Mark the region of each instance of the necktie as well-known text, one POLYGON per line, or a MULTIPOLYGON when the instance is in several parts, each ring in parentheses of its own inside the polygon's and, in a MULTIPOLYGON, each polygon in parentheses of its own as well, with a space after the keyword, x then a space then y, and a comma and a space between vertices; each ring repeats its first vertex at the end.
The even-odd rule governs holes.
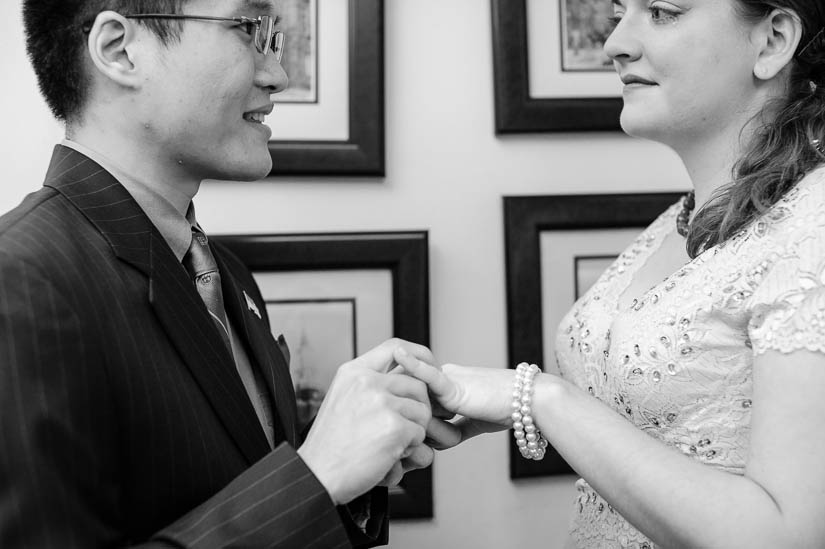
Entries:
POLYGON ((252 367, 245 355, 241 354, 239 359, 234 355, 229 334, 229 329, 222 292, 220 275, 215 258, 211 251, 206 235, 196 227, 192 227, 192 241, 188 251, 183 259, 183 264, 193 279, 197 289, 220 333, 234 361, 238 373, 260 421, 270 446, 273 446, 275 424, 269 396, 264 379, 258 371, 252 367))
POLYGON ((183 264, 193 279, 199 294, 204 302, 224 341, 231 355, 232 352, 221 286, 221 280, 216 261, 209 247, 208 239, 205 234, 195 227, 192 227, 192 241, 187 253, 183 259, 183 264))

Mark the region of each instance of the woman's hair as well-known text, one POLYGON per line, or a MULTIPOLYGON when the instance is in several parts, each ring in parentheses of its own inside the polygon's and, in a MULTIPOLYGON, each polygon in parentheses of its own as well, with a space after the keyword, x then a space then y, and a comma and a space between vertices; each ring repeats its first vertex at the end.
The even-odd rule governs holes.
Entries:
POLYGON ((746 147, 744 154, 734 166, 732 183, 720 189, 694 217, 687 239, 687 250, 690 257, 695 257, 703 250, 725 241, 744 228, 784 196, 806 174, 825 160, 825 0, 733 0, 744 17, 757 20, 765 17, 776 9, 795 13, 801 22, 803 34, 791 65, 786 95, 764 107, 777 115, 767 117, 764 125, 757 130, 746 147))
MULTIPOLYGON (((186 0, 24 0, 22 10, 28 55, 37 77, 40 90, 53 113, 58 120, 69 121, 78 115, 88 95, 89 77, 84 66, 86 57, 84 51, 88 37, 87 32, 98 13, 107 9, 124 13, 178 13, 186 0)), ((178 37, 179 23, 153 18, 152 20, 138 20, 138 24, 145 26, 155 33, 164 44, 178 37)))

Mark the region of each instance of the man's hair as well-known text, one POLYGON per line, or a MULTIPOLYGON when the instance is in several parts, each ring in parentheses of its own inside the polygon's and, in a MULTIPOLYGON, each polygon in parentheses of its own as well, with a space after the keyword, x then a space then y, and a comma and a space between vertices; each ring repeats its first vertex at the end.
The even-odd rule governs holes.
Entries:
MULTIPOLYGON (((100 12, 110 10, 125 14, 154 13, 179 13, 186 0, 23 0, 23 19, 28 56, 33 66, 41 92, 56 118, 69 123, 80 114, 88 95, 90 76, 85 69, 87 57, 86 50, 89 29, 100 12)), ((179 37, 180 22, 160 19, 134 20, 152 30, 165 45, 179 37)))

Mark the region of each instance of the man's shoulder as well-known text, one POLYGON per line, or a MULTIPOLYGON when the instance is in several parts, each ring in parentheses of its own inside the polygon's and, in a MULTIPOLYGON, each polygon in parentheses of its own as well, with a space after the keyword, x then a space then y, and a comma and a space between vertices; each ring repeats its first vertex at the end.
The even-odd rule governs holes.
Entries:
POLYGON ((88 231, 91 227, 87 220, 60 193, 49 187, 44 187, 25 197, 20 204, 0 217, 0 265, 12 257, 33 264, 53 263, 68 259, 73 260, 74 250, 83 249, 79 244, 82 240, 88 244, 88 231))
POLYGON ((38 190, 25 196, 21 203, 7 212, 0 216, 0 238, 6 237, 8 233, 19 229, 18 225, 31 223, 37 217, 32 217, 41 206, 57 197, 57 193, 52 189, 44 186, 38 190))

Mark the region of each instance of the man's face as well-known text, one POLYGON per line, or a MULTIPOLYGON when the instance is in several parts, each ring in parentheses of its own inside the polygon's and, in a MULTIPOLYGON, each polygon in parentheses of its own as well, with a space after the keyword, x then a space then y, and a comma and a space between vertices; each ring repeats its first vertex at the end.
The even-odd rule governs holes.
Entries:
MULTIPOLYGON (((147 70, 138 108, 142 131, 161 157, 157 161, 170 163, 190 176, 200 179, 255 180, 266 176, 272 167, 267 144, 272 131, 262 123, 264 115, 272 110, 271 94, 284 90, 289 80, 271 50, 266 56, 258 51, 249 32, 251 26, 228 22, 184 20, 179 40, 157 48, 157 58, 147 70)), ((276 16, 270 3, 244 0, 192 0, 184 5, 184 15, 223 17, 245 16, 253 19, 263 15, 276 16)))

